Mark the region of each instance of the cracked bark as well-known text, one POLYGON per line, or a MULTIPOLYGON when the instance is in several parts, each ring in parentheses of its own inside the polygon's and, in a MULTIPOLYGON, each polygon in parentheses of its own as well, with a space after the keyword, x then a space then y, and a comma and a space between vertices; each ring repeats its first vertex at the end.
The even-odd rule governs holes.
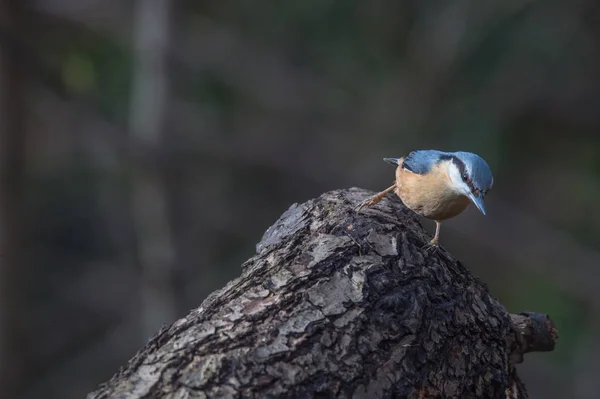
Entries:
POLYGON ((548 316, 531 313, 511 316, 500 303, 489 294, 487 287, 446 251, 424 252, 421 247, 430 239, 416 217, 393 196, 388 196, 377 206, 355 213, 352 207, 372 193, 359 189, 332 191, 300 205, 294 203, 265 234, 257 247, 257 254, 244 264, 241 275, 213 294, 187 316, 162 329, 110 380, 88 395, 88 399, 113 398, 241 398, 261 397, 444 398, 488 398, 527 397, 524 386, 516 375, 515 364, 522 362, 524 352, 552 350, 558 335, 548 316))

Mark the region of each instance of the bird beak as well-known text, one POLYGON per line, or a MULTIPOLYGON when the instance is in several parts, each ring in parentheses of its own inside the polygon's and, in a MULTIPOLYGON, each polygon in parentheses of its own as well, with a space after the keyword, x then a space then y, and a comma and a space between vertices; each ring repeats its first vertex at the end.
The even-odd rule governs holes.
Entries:
POLYGON ((469 198, 481 212, 484 215, 486 215, 484 203, 483 199, 481 195, 477 195, 477 196, 472 193, 471 192, 468 196, 469 198))
POLYGON ((398 162, 399 158, 383 158, 384 161, 396 166, 398 166, 398 162))

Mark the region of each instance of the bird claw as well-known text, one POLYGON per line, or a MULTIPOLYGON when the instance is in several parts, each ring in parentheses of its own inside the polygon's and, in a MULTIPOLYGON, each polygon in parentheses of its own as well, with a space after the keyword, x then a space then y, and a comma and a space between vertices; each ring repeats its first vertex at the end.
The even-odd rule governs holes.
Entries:
POLYGON ((396 184, 394 181, 394 184, 386 189, 386 190, 380 192, 368 198, 361 202, 355 207, 355 211, 357 212, 361 209, 366 206, 369 207, 373 206, 377 204, 382 200, 385 195, 392 191, 396 188, 396 184))
POLYGON ((377 194, 376 196, 370 197, 363 201, 358 204, 355 208, 356 212, 360 211, 363 207, 370 207, 375 205, 380 202, 382 198, 378 198, 377 194))
POLYGON ((432 251, 432 253, 435 253, 440 247, 438 243, 433 241, 427 244, 422 247, 423 251, 427 253, 427 252, 432 251))

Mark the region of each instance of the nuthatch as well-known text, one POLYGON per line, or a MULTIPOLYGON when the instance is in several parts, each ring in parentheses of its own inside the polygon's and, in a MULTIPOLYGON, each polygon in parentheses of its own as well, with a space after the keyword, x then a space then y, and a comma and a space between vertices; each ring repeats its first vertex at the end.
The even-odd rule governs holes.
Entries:
POLYGON ((397 165, 395 182, 392 186, 360 203, 357 208, 375 205, 389 192, 394 191, 405 205, 414 212, 436 222, 436 233, 428 246, 438 247, 441 222, 459 215, 472 202, 485 216, 484 197, 493 186, 493 177, 490 169, 486 161, 476 154, 468 152, 445 152, 434 150, 418 150, 410 153, 405 157, 399 158, 383 158, 386 162, 397 165))

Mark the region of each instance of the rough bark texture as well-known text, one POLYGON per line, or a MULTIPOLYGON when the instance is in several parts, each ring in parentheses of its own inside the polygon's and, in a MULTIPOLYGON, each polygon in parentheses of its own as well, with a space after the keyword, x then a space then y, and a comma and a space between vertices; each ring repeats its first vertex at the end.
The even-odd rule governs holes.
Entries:
POLYGON ((352 207, 372 193, 357 189, 330 192, 300 205, 295 204, 268 230, 257 247, 257 254, 244 264, 241 276, 207 298, 201 306, 186 317, 163 329, 122 369, 87 398, 246 398, 261 397, 444 398, 486 398, 527 397, 513 364, 522 361, 522 354, 532 350, 552 350, 557 333, 547 317, 529 314, 510 316, 497 300, 490 296, 486 287, 444 249, 425 252, 422 247, 430 238, 413 214, 391 195, 376 206, 356 213, 352 207))

